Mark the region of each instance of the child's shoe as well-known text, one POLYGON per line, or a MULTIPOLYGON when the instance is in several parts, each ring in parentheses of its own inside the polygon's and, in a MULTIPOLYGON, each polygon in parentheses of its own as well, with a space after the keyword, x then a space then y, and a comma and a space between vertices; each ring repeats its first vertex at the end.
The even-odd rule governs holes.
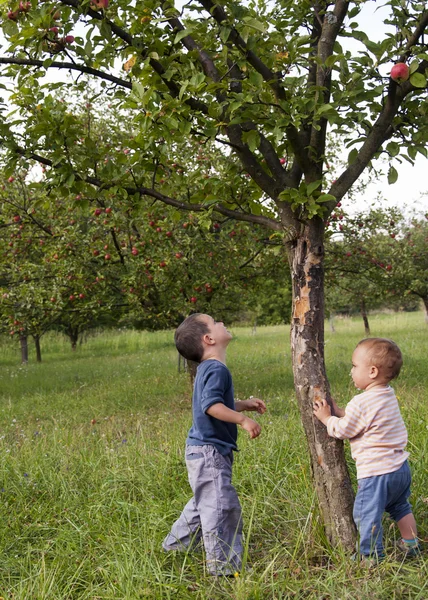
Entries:
POLYGON ((402 539, 396 543, 396 550, 397 554, 400 559, 406 559, 417 558, 421 556, 421 548, 418 540, 413 541, 410 543, 405 541, 402 539))
POLYGON ((358 562, 363 567, 372 568, 378 565, 384 560, 385 556, 376 554, 369 555, 365 555, 354 553, 351 557, 351 561, 358 562))

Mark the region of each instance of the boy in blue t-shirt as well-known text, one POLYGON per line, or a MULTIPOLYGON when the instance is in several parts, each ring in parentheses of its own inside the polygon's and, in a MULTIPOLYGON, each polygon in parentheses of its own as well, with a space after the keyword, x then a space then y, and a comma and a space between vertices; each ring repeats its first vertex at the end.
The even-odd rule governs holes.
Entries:
POLYGON ((236 491, 231 482, 232 474, 233 451, 237 449, 237 424, 246 430, 253 439, 261 433, 261 426, 241 412, 246 410, 264 413, 266 409, 264 402, 256 398, 235 402, 232 377, 225 363, 226 350, 232 336, 222 322, 217 322, 208 315, 198 313, 190 316, 175 331, 175 343, 180 354, 185 358, 199 363, 195 380, 192 404, 193 422, 186 441, 186 464, 193 497, 185 506, 180 516, 163 542, 164 550, 185 550, 203 540, 208 572, 212 575, 232 575, 240 571, 242 558, 242 527, 241 508, 236 491))

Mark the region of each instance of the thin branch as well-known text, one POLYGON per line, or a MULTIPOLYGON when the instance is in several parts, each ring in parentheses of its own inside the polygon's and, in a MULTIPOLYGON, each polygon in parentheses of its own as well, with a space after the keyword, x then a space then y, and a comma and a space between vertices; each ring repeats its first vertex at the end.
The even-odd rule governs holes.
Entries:
MULTIPOLYGON (((127 191, 128 195, 134 195, 147 196, 179 209, 194 212, 204 212, 208 210, 214 210, 214 211, 237 220, 256 223, 277 231, 282 231, 283 227, 279 222, 274 219, 260 215, 255 215, 247 213, 243 213, 228 209, 221 204, 207 206, 203 204, 197 204, 185 203, 165 195, 154 189, 142 187, 137 187, 133 188, 125 186, 122 188, 127 191)), ((85 177, 75 173, 75 180, 85 182, 100 189, 107 190, 118 185, 116 183, 111 183, 103 182, 97 178, 89 176, 85 177)), ((16 151, 23 156, 41 163, 55 168, 52 161, 22 148, 17 148, 16 151)))
POLYGON ((10 64, 30 66, 34 66, 42 68, 53 68, 73 70, 92 75, 100 79, 106 80, 128 89, 132 89, 132 83, 113 76, 96 69, 82 65, 74 64, 76 63, 53 61, 48 67, 44 67, 44 61, 33 59, 26 59, 7 57, 0 57, 0 64, 10 64))

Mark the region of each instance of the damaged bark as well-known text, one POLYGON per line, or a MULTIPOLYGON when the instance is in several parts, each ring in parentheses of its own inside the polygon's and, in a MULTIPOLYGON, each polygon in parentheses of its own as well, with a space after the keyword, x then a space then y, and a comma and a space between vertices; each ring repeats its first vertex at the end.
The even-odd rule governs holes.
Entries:
POLYGON ((314 417, 312 408, 314 401, 325 397, 330 402, 330 391, 325 369, 324 354, 324 294, 323 289, 324 279, 323 222, 319 219, 313 219, 305 224, 302 235, 287 246, 292 276, 293 298, 293 310, 291 328, 291 347, 295 388, 302 421, 308 444, 312 471, 322 516, 328 538, 333 545, 341 544, 349 550, 355 546, 356 530, 352 515, 354 496, 345 459, 343 442, 328 436, 325 426, 314 417))

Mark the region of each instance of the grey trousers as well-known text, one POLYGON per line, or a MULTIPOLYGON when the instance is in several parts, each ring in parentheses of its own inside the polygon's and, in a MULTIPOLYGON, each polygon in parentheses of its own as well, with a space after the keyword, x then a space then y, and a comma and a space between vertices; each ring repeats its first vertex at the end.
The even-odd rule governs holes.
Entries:
POLYGON ((194 495, 184 508, 180 516, 162 543, 164 550, 186 550, 197 545, 202 538, 205 550, 208 572, 213 575, 231 575, 241 570, 242 550, 242 529, 241 508, 236 491, 231 482, 233 457, 232 452, 225 457, 212 445, 186 446, 186 463, 189 481, 194 495))

